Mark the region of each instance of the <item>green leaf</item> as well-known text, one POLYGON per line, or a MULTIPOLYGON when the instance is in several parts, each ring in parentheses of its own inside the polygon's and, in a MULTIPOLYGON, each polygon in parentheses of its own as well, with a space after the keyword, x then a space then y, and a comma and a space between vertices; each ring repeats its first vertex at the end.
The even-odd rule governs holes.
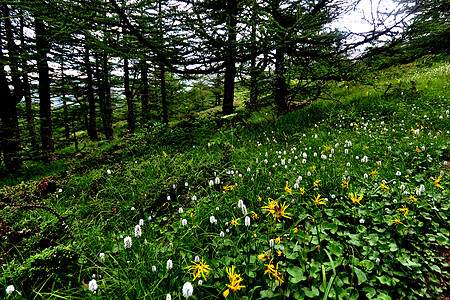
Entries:
POLYGON ((365 271, 369 271, 373 269, 375 265, 371 260, 364 260, 360 262, 360 266, 361 265, 367 270, 365 271))
POLYGON ((358 280, 358 284, 360 285, 365 282, 367 281, 367 277, 365 273, 365 272, 360 269, 356 267, 354 267, 354 272, 356 273, 358 280))
POLYGON ((376 295, 376 290, 372 287, 365 287, 361 290, 367 293, 366 294, 366 295, 368 299, 370 299, 376 295))
POLYGON ((421 264, 414 262, 409 259, 409 257, 403 256, 405 257, 401 257, 397 259, 401 264, 407 267, 420 267, 421 265, 421 264))
POLYGON ((303 287, 302 289, 305 293, 306 296, 310 298, 313 298, 319 296, 320 293, 317 287, 316 286, 312 286, 312 289, 306 288, 308 287, 303 287))
POLYGON ((378 239, 379 241, 379 237, 378 234, 372 233, 374 234, 370 234, 364 239, 368 240, 370 246, 374 246, 377 245, 378 239))
POLYGON ((380 282, 381 284, 385 284, 389 286, 391 286, 391 278, 385 275, 379 277, 378 276, 376 277, 380 282))
POLYGON ((302 269, 297 266, 290 266, 292 267, 288 267, 287 271, 291 276, 289 277, 289 281, 295 284, 301 281, 306 280, 306 276, 304 276, 304 274, 303 269, 302 269))
POLYGON ((394 243, 390 243, 389 246, 391 252, 394 252, 398 250, 398 246, 394 243))

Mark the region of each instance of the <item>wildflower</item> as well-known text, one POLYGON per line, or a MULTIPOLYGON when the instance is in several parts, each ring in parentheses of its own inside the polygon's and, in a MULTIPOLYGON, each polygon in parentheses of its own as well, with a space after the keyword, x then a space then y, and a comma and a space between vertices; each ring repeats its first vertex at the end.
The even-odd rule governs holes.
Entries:
POLYGON ((264 252, 263 254, 259 254, 258 257, 259 260, 263 260, 263 259, 265 260, 270 259, 270 250, 268 255, 265 251, 262 252, 264 252))
POLYGON ((273 259, 272 258, 268 264, 265 264, 263 265, 267 267, 267 269, 264 274, 269 274, 269 278, 273 278, 271 277, 273 276, 275 280, 280 286, 283 281, 283 276, 278 270, 278 262, 275 266, 273 263, 273 259))
POLYGON ((164 150, 163 153, 164 157, 167 157, 168 155, 164 150))
POLYGON ((219 177, 216 177, 214 183, 216 184, 220 184, 221 182, 219 177))
POLYGON ((223 238, 225 234, 222 230, 220 233, 221 234, 219 234, 221 238, 223 238))
POLYGON ((107 173, 109 176, 111 173, 111 172, 108 168, 107 173))
POLYGON ((315 180, 313 184, 314 184, 315 187, 319 187, 321 180, 315 180))
POLYGON ((360 219, 359 222, 360 224, 364 224, 365 222, 365 220, 364 219, 360 219))
POLYGON ((216 220, 215 216, 210 216, 210 223, 213 224, 217 224, 217 218, 216 220))
POLYGON ((98 287, 97 283, 95 279, 93 279, 89 282, 88 287, 89 285, 89 289, 91 292, 95 292, 96 291, 98 287))
POLYGON ((186 219, 182 219, 181 224, 182 222, 182 226, 186 226, 187 224, 187 220, 186 219))
POLYGON ((245 205, 242 205, 241 210, 242 208, 242 213, 243 215, 247 215, 247 209, 245 205))
POLYGON ((234 219, 236 218, 232 217, 231 225, 232 225, 236 227, 238 224, 239 226, 238 221, 240 219, 234 219))
POLYGON ((286 208, 290 205, 288 204, 286 205, 285 201, 284 203, 280 205, 277 203, 276 209, 274 213, 273 212, 274 219, 275 217, 278 221, 280 217, 290 218, 288 219, 292 218, 288 215, 290 215, 290 213, 285 212, 286 208))
POLYGON ((187 283, 184 283, 182 290, 183 296, 186 298, 188 298, 193 295, 193 287, 191 283, 189 282, 185 282, 187 283))
POLYGON ((135 237, 140 237, 142 234, 141 227, 140 225, 136 225, 135 228, 135 237))
POLYGON ((289 185, 287 181, 286 184, 286 186, 284 188, 285 192, 291 194, 292 194, 292 189, 289 185))
POLYGON ((398 225, 399 224, 403 224, 398 217, 397 219, 391 220, 391 224, 398 225))
POLYGON ((182 206, 181 208, 180 206, 178 210, 179 214, 182 214, 184 210, 183 210, 182 206))
POLYGON ((203 285, 203 282, 200 278, 198 281, 198 285, 201 286, 203 285))
POLYGON ((410 195, 409 198, 410 202, 414 203, 414 202, 418 200, 417 198, 412 195, 410 195))
POLYGON ((151 269, 153 271, 151 272, 156 272, 157 269, 156 266, 153 265, 151 269))
POLYGON ((250 218, 251 217, 247 216, 245 218, 245 226, 250 226, 250 218))
POLYGON ((342 180, 342 185, 341 183, 342 188, 348 188, 349 182, 350 181, 342 180))
POLYGON ((105 254, 104 253, 100 253, 99 256, 100 260, 103 262, 105 262, 105 254))
POLYGON ((230 283, 231 284, 227 284, 228 289, 223 293, 223 296, 226 298, 229 294, 230 290, 232 290, 234 292, 241 289, 245 287, 246 286, 241 285, 241 283, 243 280, 240 274, 236 274, 235 271, 235 266, 231 266, 231 268, 226 268, 227 273, 229 277, 230 283))
POLYGON ((251 214, 251 218, 254 220, 259 218, 256 212, 252 211, 251 214))
POLYGON ((299 190, 302 196, 303 194, 304 196, 305 191, 306 190, 302 187, 300 188, 299 189, 299 190))
POLYGON ((267 206, 263 206, 262 209, 268 212, 268 216, 270 214, 275 214, 276 208, 278 206, 278 202, 270 198, 269 199, 268 203, 265 203, 266 205, 267 206))
POLYGON ((439 184, 440 180, 441 180, 442 176, 439 176, 438 178, 434 180, 435 187, 436 186, 439 188, 444 189, 442 185, 439 184))
POLYGON ((171 259, 169 259, 166 263, 166 269, 169 270, 173 268, 173 263, 171 259))
POLYGON ((296 227, 294 229, 293 227, 293 232, 296 233, 300 230, 296 227))
POLYGON ((142 219, 140 219, 138 224, 141 226, 145 225, 144 224, 144 220, 142 219))
POLYGON ((364 194, 362 194, 358 197, 356 193, 350 193, 351 201, 354 203, 352 204, 356 204, 363 205, 359 202, 362 200, 364 194))
POLYGON ((279 235, 274 241, 275 243, 280 244, 281 240, 281 238, 279 235))
POLYGON ((127 248, 131 248, 132 244, 132 240, 130 236, 128 236, 124 238, 124 247, 127 248))
POLYGON ((269 241, 269 245, 272 249, 274 246, 274 241, 275 240, 271 239, 269 241))
POLYGON ((368 174, 372 176, 373 176, 379 172, 377 170, 373 170, 368 174))
POLYGON ((13 285, 9 285, 8 287, 7 285, 6 292, 8 294, 12 294, 15 290, 14 286, 13 285))
POLYGON ((407 214, 409 213, 409 209, 405 206, 407 205, 403 205, 402 207, 397 209, 398 212, 403 214, 404 217, 407 218, 407 214))
POLYGON ((172 300, 171 294, 167 294, 166 296, 166 300, 172 300))
POLYGON ((383 191, 388 191, 389 189, 389 187, 384 183, 382 183, 381 182, 380 187, 383 191))
POLYGON ((319 205, 326 205, 326 203, 327 202, 321 201, 325 199, 319 197, 322 195, 318 194, 313 200, 316 207, 319 205))
POLYGON ((375 262, 378 264, 379 264, 381 260, 379 259, 381 258, 376 258, 375 262))
POLYGON ((238 202, 238 208, 241 208, 241 210, 244 204, 242 199, 239 199, 238 202))
POLYGON ((223 189, 226 191, 230 191, 234 189, 235 187, 235 185, 227 185, 223 186, 223 189))
POLYGON ((282 256, 283 252, 279 249, 277 249, 277 254, 278 256, 282 256))

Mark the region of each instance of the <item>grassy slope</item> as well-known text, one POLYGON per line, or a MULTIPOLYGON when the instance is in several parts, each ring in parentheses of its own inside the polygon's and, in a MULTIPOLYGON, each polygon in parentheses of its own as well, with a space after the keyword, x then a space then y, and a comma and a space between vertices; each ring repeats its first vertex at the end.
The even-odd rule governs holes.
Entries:
POLYGON ((450 160, 449 143, 449 64, 444 62, 431 65, 416 64, 389 69, 373 80, 374 86, 337 87, 333 94, 344 103, 318 102, 307 108, 278 118, 268 109, 229 122, 219 118, 212 121, 197 120, 194 124, 178 124, 176 128, 154 127, 113 142, 88 145, 81 165, 78 160, 65 160, 52 167, 32 167, 27 173, 3 181, 8 185, 19 179, 35 179, 18 185, 3 188, 2 193, 14 199, 34 203, 44 201, 66 219, 77 240, 73 245, 52 214, 44 211, 17 211, 6 216, 1 233, 12 232, 1 242, 3 273, 0 285, 14 284, 26 298, 56 295, 72 298, 84 298, 88 293, 82 284, 88 282, 93 273, 99 276, 99 297, 164 298, 167 292, 179 293, 179 287, 190 277, 183 269, 196 254, 205 257, 213 270, 204 286, 195 285, 198 299, 218 298, 225 288, 226 279, 225 266, 237 265, 247 287, 243 295, 274 297, 280 293, 291 298, 321 298, 326 290, 321 271, 323 265, 326 278, 335 280, 336 286, 329 293, 348 297, 360 295, 388 298, 435 296, 440 290, 432 284, 448 274, 436 254, 448 241, 448 222, 449 174, 442 162, 450 160), (285 259, 275 258, 284 269, 285 285, 277 289, 261 271, 266 268, 256 260, 256 255, 269 250, 268 239, 289 234, 294 227, 305 231, 292 239, 308 241, 302 249, 308 260, 293 258, 299 246, 288 239, 274 248, 284 252, 285 259), (265 213, 261 208, 269 197, 290 203, 291 219, 286 219, 283 226, 265 225, 265 213), (243 215, 234 208, 238 199, 243 199, 249 209, 261 216, 250 228, 231 229, 224 224, 243 215), (140 219, 145 219, 142 238, 133 240, 133 249, 124 249, 121 236, 133 235, 133 229, 140 219), (409 198, 422 183, 426 190, 416 205, 409 198), (361 207, 352 205, 349 192, 364 194, 361 207), (317 208, 312 201, 318 194, 327 199, 325 207, 317 208), (177 260, 172 274, 163 271, 168 258, 177 260), (219 239, 219 232, 227 229, 240 238, 219 239), (247 249, 247 233, 257 233, 253 248, 247 249), (54 176, 46 183, 36 184, 43 173, 54 176), (233 191, 224 193, 221 186, 238 184, 233 191), (104 264, 96 258, 100 252, 106 253, 107 260, 104 264), (210 214, 220 220, 217 227, 209 223, 210 214), (188 219, 189 229, 181 227, 179 217, 188 219), (409 208, 409 219, 401 215, 403 205, 409 208), (442 170, 443 174, 440 188, 434 183, 442 170), (162 271, 150 276, 152 264, 162 271), (221 184, 210 186, 209 180, 221 179, 221 184), (380 187, 384 181, 390 189, 384 193, 380 187), (329 252, 313 252, 320 245, 329 252), (291 194, 284 189, 287 183, 293 189, 291 194), (401 194, 401 183, 410 194, 401 194), (342 187, 343 178, 350 183, 348 187, 342 187), (403 223, 396 226, 390 222, 397 219, 403 223), (64 266, 67 272, 60 272, 56 266, 64 266), (311 219, 319 220, 320 230, 311 219), (306 163, 302 163, 303 153, 307 154, 306 163), (344 264, 350 265, 352 269, 340 268, 344 264), (368 155, 368 163, 359 161, 368 155), (297 282, 305 287, 298 291, 297 282), (418 136, 410 129, 419 129, 418 136), (412 290, 417 282, 421 288, 412 290), (194 194, 200 200, 192 202, 194 194), (178 207, 184 208, 179 216, 178 207))

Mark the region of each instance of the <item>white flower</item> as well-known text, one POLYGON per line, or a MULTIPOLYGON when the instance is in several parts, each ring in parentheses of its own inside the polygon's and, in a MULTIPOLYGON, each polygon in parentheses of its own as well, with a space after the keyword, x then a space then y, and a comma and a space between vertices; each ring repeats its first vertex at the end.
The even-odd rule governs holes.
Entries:
POLYGON ((245 218, 245 226, 250 226, 250 218, 251 217, 247 216, 245 218))
POLYGON ((422 183, 419 188, 420 193, 421 192, 425 192, 425 187, 422 183))
POLYGON ((188 298, 193 295, 193 287, 191 283, 190 282, 186 282, 183 286, 182 290, 184 298, 188 298))
POLYGON ((197 254, 194 258, 195 263, 199 263, 200 262, 200 258, 197 254))
POLYGON ((307 174, 307 176, 311 176, 312 175, 310 171, 308 171, 307 174))
POLYGON ((166 264, 167 271, 168 270, 173 268, 173 263, 171 259, 169 259, 166 264))
POLYGON ((239 199, 241 200, 238 200, 238 207, 242 209, 243 204, 244 206, 243 200, 239 199))
POLYGON ((151 215, 150 217, 149 215, 148 220, 151 221, 152 219, 151 215))
POLYGON ((198 281, 198 285, 201 286, 202 286, 203 282, 200 278, 198 281))
POLYGON ((247 209, 245 205, 242 205, 242 211, 243 215, 247 215, 247 209))
POLYGON ((214 181, 211 179, 209 182, 209 186, 213 186, 214 185, 214 181))
POLYGON ((6 292, 8 294, 12 294, 15 290, 14 286, 13 285, 9 285, 8 287, 7 285, 6 292))
POLYGON ((220 233, 220 237, 223 238, 225 234, 222 230, 220 233))
POLYGON ((153 265, 152 268, 152 272, 156 272, 157 269, 156 266, 153 265))
POLYGON ((182 222, 182 226, 186 226, 187 224, 187 220, 186 219, 182 219, 181 224, 182 222))
POLYGON ((378 264, 379 264, 381 260, 379 259, 381 258, 376 258, 375 262, 378 264))
POLYGON ((401 176, 401 172, 399 171, 397 171, 396 174, 397 176, 401 176))
POLYGON ((171 199, 170 195, 167 196, 167 201, 170 201, 171 199))
POLYGON ((183 213, 183 208, 181 207, 179 207, 178 211, 180 214, 183 213))
POLYGON ((144 220, 142 219, 139 220, 139 225, 142 226, 144 225, 144 220))
POLYGON ((274 240, 272 239, 270 239, 269 242, 270 247, 274 247, 274 240))
POLYGON ((364 179, 367 179, 368 178, 368 174, 366 172, 364 175, 364 179))
POLYGON ((347 154, 348 154, 348 149, 346 149, 348 148, 344 149, 344 153, 347 154))
POLYGON ((131 248, 132 244, 132 240, 130 236, 128 236, 124 238, 124 244, 125 248, 131 248))
POLYGON ((140 237, 142 234, 141 227, 140 225, 136 225, 135 228, 135 237, 140 237))
POLYGON ((108 168, 107 173, 107 174, 111 174, 111 172, 108 168))
POLYGON ((392 149, 392 147, 390 146, 386 149, 389 151, 393 150, 392 149))
POLYGON ((210 216, 210 223, 213 224, 217 224, 217 220, 214 216, 210 216))
POLYGON ((364 219, 360 219, 359 222, 360 224, 364 224, 365 222, 365 220, 364 219))
POLYGON ((172 300, 171 294, 167 294, 166 296, 166 300, 172 300))
POLYGON ((394 198, 393 203, 397 203, 397 199, 395 199, 394 198))
POLYGON ((104 253, 100 253, 99 256, 100 259, 103 263, 105 260, 105 254, 104 253))
POLYGON ((130 210, 133 211, 136 209, 133 207, 131 207, 130 210))
POLYGON ((88 287, 89 285, 89 289, 91 292, 95 292, 96 291, 98 287, 97 283, 95 279, 93 279, 89 282, 88 287))
POLYGON ((193 195, 192 198, 193 201, 196 201, 197 200, 197 196, 195 195, 193 195))
POLYGON ((185 187, 188 187, 189 184, 186 182, 185 183, 185 187))

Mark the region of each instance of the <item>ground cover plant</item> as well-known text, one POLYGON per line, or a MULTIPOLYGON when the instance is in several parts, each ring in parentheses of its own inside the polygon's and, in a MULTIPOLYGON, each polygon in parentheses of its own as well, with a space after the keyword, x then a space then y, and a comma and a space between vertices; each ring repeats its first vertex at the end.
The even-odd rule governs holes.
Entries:
POLYGON ((441 62, 425 67, 413 64, 384 71, 372 86, 336 87, 334 94, 343 102, 321 102, 277 118, 270 109, 256 113, 250 118, 198 122, 190 131, 182 127, 167 129, 160 124, 139 133, 119 147, 85 157, 86 165, 67 162, 67 170, 38 181, 29 181, 2 189, 1 261, 2 271, 0 282, 6 291, 2 295, 12 299, 183 299, 411 299, 434 298, 447 293, 448 266, 445 255, 449 245, 450 154, 449 63, 441 62), (39 204, 54 210, 39 209, 39 204))

